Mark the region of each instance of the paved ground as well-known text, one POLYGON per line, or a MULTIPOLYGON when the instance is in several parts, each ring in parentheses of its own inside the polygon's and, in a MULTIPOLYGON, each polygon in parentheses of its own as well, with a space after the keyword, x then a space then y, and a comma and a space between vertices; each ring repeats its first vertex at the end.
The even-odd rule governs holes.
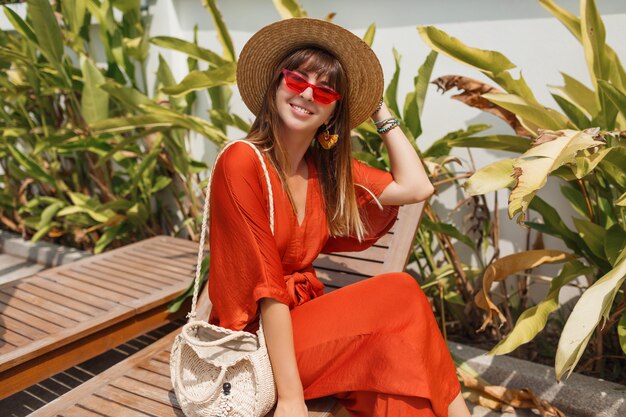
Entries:
POLYGON ((5 253, 0 253, 0 285, 4 284, 13 280, 34 274, 39 271, 46 268, 43 265, 27 260, 22 257, 10 255, 5 253))

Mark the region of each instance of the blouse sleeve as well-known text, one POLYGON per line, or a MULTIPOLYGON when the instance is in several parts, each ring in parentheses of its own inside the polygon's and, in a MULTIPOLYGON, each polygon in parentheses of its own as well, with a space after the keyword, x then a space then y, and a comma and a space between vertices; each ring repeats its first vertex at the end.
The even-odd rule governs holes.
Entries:
POLYGON ((331 237, 322 249, 324 253, 332 252, 361 251, 367 249, 388 232, 395 222, 397 218, 399 206, 384 206, 380 207, 373 197, 378 197, 393 180, 391 173, 371 167, 353 158, 352 165, 353 181, 355 185, 355 192, 360 213, 366 229, 366 235, 360 243, 356 236, 331 237))
POLYGON ((211 323, 236 330, 240 330, 255 319, 257 312, 257 302, 264 297, 272 298, 282 303, 288 304, 290 300, 286 289, 281 261, 274 237, 270 229, 269 220, 268 192, 262 167, 256 153, 246 144, 234 144, 227 148, 214 166, 210 203, 210 248, 209 293, 212 302, 211 323))

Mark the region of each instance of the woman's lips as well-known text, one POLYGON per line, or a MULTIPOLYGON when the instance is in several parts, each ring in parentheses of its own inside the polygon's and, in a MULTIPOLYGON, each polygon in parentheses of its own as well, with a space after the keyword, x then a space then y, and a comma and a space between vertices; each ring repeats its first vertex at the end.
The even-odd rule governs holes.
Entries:
POLYGON ((312 115, 313 113, 312 111, 304 107, 293 103, 289 103, 291 107, 297 114, 306 115, 312 115))

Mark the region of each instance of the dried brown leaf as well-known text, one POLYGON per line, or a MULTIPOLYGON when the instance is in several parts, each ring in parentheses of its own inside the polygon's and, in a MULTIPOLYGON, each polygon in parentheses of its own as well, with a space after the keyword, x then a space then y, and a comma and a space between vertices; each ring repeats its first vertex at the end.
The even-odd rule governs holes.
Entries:
POLYGON ((549 130, 539 129, 539 135, 536 139, 531 142, 532 147, 540 145, 544 143, 552 141, 559 137, 564 136, 564 132, 560 131, 553 131, 549 130))
POLYGON ((558 250, 532 250, 524 252, 512 254, 499 259, 490 264, 485 270, 483 277, 482 288, 475 296, 475 302, 477 306, 488 312, 479 331, 484 331, 490 325, 494 325, 493 315, 496 314, 500 322, 500 327, 507 322, 506 318, 490 297, 491 286, 495 282, 502 281, 512 274, 521 271, 537 267, 546 263, 557 263, 572 258, 572 255, 558 250))
POLYGON ((479 403, 481 405, 496 410, 506 411, 508 407, 512 407, 520 409, 533 409, 538 411, 542 417, 565 417, 564 413, 552 405, 547 401, 540 398, 529 388, 513 389, 501 386, 491 385, 479 380, 465 371, 461 368, 456 368, 464 387, 470 390, 470 394, 469 399, 479 403))
POLYGON ((455 75, 446 75, 438 78, 432 81, 441 91, 446 92, 455 87, 462 92, 451 97, 468 105, 490 113, 502 119, 514 129, 517 135, 528 137, 532 136, 520 123, 515 114, 497 105, 482 97, 483 94, 492 93, 504 93, 501 90, 480 81, 467 77, 455 75))

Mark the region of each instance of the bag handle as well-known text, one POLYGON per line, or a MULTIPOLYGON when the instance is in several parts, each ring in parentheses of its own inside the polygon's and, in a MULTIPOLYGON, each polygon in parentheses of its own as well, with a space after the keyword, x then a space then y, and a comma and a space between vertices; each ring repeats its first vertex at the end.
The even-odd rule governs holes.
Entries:
MULTIPOLYGON (((205 243, 206 233, 209 214, 210 193, 213 176, 213 172, 211 171, 207 188, 204 205, 201 233, 198 254, 193 296, 191 310, 186 317, 192 320, 196 318, 196 308, 200 284, 201 265, 203 257, 203 251, 205 243)), ((273 193, 268 171, 265 161, 260 152, 255 145, 248 141, 244 140, 237 140, 229 143, 222 149, 216 158, 213 167, 215 167, 219 159, 226 149, 236 143, 245 143, 253 149, 257 155, 261 163, 268 189, 269 211, 270 228, 273 235, 274 233, 274 208, 273 193)))

